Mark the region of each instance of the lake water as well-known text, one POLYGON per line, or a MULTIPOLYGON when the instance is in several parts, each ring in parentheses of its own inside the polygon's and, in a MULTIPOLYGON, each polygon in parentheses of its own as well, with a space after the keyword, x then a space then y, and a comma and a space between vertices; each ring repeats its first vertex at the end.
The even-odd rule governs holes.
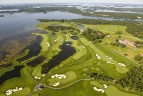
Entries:
POLYGON ((80 15, 67 12, 54 11, 52 12, 47 12, 46 14, 42 13, 27 13, 23 12, 21 13, 7 14, 3 14, 5 15, 4 17, 0 17, 0 40, 4 39, 5 38, 16 34, 30 32, 36 31, 36 29, 35 25, 38 24, 38 20, 37 22, 36 19, 70 19, 87 18, 95 19, 112 20, 123 20, 125 19, 120 19, 108 18, 98 17, 84 16, 80 15))

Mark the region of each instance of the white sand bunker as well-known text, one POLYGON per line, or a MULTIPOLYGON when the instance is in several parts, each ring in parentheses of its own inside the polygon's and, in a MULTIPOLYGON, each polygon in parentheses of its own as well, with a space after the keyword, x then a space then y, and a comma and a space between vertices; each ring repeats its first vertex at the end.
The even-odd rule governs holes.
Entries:
POLYGON ((6 91, 6 96, 8 96, 12 94, 13 92, 22 91, 24 89, 21 87, 18 88, 17 86, 15 89, 10 89, 6 91))
POLYGON ((103 84, 104 89, 100 89, 96 88, 98 87, 93 87, 94 90, 102 93, 105 93, 104 88, 105 89, 109 87, 105 84, 103 84))
POLYGON ((122 63, 118 63, 121 67, 125 67, 126 65, 122 63))
POLYGON ((59 82, 55 82, 57 83, 53 84, 54 87, 59 86, 61 84, 59 82))
POLYGON ((102 89, 98 89, 97 87, 93 87, 94 90, 102 93, 104 93, 106 92, 102 89))
POLYGON ((96 55, 97 59, 99 59, 100 61, 101 58, 102 57, 97 54, 96 55))
POLYGON ((52 78, 65 79, 66 77, 66 75, 62 74, 54 74, 56 75, 52 75, 51 78, 52 78))
POLYGON ((103 86, 105 89, 109 87, 105 84, 103 84, 103 86))
POLYGON ((48 41, 47 43, 47 47, 50 47, 50 43, 48 41))

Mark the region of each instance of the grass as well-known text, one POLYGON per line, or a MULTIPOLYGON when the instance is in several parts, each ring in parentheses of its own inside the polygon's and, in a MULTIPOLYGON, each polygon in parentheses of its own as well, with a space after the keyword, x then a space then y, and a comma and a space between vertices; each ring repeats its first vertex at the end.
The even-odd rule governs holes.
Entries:
POLYGON ((103 88, 103 86, 99 83, 96 81, 91 81, 90 84, 94 86, 99 88, 103 88))
POLYGON ((0 96, 6 96, 4 93, 2 94, 0 94, 0 96))
POLYGON ((35 76, 41 77, 42 76, 41 72, 42 68, 41 66, 36 66, 38 67, 34 68, 34 72, 33 70, 32 74, 33 78, 35 76))
POLYGON ((11 96, 25 96, 31 93, 31 89, 27 87, 25 87, 25 89, 24 87, 22 91, 18 91, 14 93, 13 92, 11 96))
POLYGON ((50 83, 48 84, 52 86, 54 83, 59 82, 62 84, 64 84, 72 81, 77 79, 77 76, 75 72, 73 71, 69 71, 65 73, 66 77, 65 79, 61 79, 55 78, 51 79, 53 78, 46 80, 50 83))
POLYGON ((140 96, 138 95, 132 94, 124 92, 119 90, 114 86, 110 85, 110 87, 109 85, 107 89, 105 89, 105 94, 106 92, 107 96, 140 96))
MULTIPOLYGON (((101 62, 103 63, 101 64, 104 71, 104 72, 112 77, 117 77, 120 75, 116 72, 123 73, 129 72, 127 71, 129 70, 125 67, 122 67, 117 64, 119 61, 116 60, 118 59, 113 58, 116 59, 111 61, 114 62, 115 64, 116 69, 116 70, 114 70, 115 68, 113 67, 114 66, 106 63, 108 61, 110 61, 106 56, 115 57, 117 56, 120 58, 124 56, 119 57, 121 55, 116 53, 116 56, 112 55, 108 55, 109 53, 108 54, 102 51, 102 50, 106 49, 107 51, 107 47, 102 48, 98 48, 99 44, 96 44, 96 46, 92 45, 94 44, 88 43, 90 41, 85 40, 87 39, 81 38, 81 41, 85 43, 83 44, 89 45, 90 49, 91 47, 95 53, 95 54, 99 54, 101 57, 103 61, 107 61, 105 62, 101 62), (111 73, 114 71, 115 73, 111 73)), ((114 51, 112 50, 108 48, 108 51, 111 51, 109 50, 114 51)), ((112 52, 109 54, 114 53, 112 52)))
POLYGON ((42 51, 47 51, 48 49, 47 45, 48 37, 48 36, 44 34, 40 34, 40 35, 43 39, 41 43, 42 51))
POLYGON ((131 67, 131 66, 136 64, 132 61, 128 59, 122 55, 118 53, 111 48, 107 46, 102 43, 98 44, 100 43, 95 44, 96 48, 101 49, 103 49, 101 51, 106 54, 108 54, 108 56, 113 57, 115 57, 113 58, 117 61, 125 64, 129 67, 131 67))
POLYGON ((0 90, 1 88, 0 93, 2 93, 6 91, 6 90, 15 88, 16 87, 27 87, 27 86, 31 89, 33 89, 35 84, 35 81, 34 83, 33 79, 30 74, 27 73, 27 69, 25 68, 21 70, 22 77, 18 77, 10 79, 5 82, 1 85, 0 86, 1 87, 0 90))
POLYGON ((134 56, 138 54, 138 53, 143 54, 143 50, 140 48, 134 48, 131 46, 127 46, 127 48, 114 47, 110 45, 111 42, 116 40, 117 39, 121 39, 125 40, 123 39, 130 41, 130 42, 139 41, 143 41, 143 39, 136 37, 131 34, 130 35, 127 31, 126 33, 126 26, 114 25, 87 25, 87 26, 96 30, 98 30, 104 33, 106 33, 110 34, 110 37, 108 37, 108 36, 103 39, 102 41, 105 43, 107 43, 109 47, 111 47, 115 50, 122 54, 128 54, 127 57, 128 58, 134 60, 134 56), (122 34, 117 34, 115 33, 119 31, 120 32, 122 32, 122 34), (117 38, 120 36, 122 38, 117 38))
MULTIPOLYGON (((55 82, 59 82, 62 84, 58 87, 62 87, 67 85, 77 80, 88 78, 87 73, 94 72, 116 79, 120 78, 126 73, 130 70, 131 66, 136 66, 135 62, 127 58, 121 54, 116 51, 118 50, 114 47, 109 45, 109 43, 117 38, 117 34, 114 33, 121 30, 125 36, 122 36, 122 38, 126 38, 127 37, 129 39, 140 40, 130 35, 125 31, 126 27, 125 26, 109 25, 85 25, 87 29, 88 26, 89 27, 95 29, 96 29, 105 33, 109 33, 111 35, 111 39, 106 37, 103 39, 103 43, 97 43, 95 44, 89 41, 85 38, 83 37, 79 34, 77 35, 79 39, 75 40, 71 39, 71 35, 70 33, 64 34, 61 29, 58 33, 57 31, 55 36, 51 36, 52 31, 50 31, 46 29, 49 25, 54 24, 59 24, 65 26, 69 26, 76 27, 75 23, 65 22, 59 22, 55 21, 57 22, 47 22, 39 24, 38 27, 40 29, 49 32, 46 34, 36 34, 42 36, 43 39, 40 45, 41 45, 42 49, 40 53, 39 54, 46 57, 47 59, 42 63, 35 67, 31 67, 25 66, 21 71, 21 77, 19 77, 8 80, 0 86, 0 93, 4 93, 7 90, 11 88, 19 87, 23 87, 24 89, 23 91, 14 93, 14 95, 12 96, 18 96, 19 94, 22 96, 26 96, 25 94, 31 93, 37 83, 35 83, 33 76, 36 76, 41 77, 42 64, 44 64, 48 62, 61 51, 60 46, 61 45, 66 41, 68 41, 72 42, 72 46, 76 49, 76 53, 72 56, 62 62, 57 66, 52 69, 51 69, 49 73, 47 73, 45 77, 42 77, 42 80, 37 80, 41 83, 47 84, 52 86, 55 82), (60 80, 56 78, 52 79, 50 76, 56 74, 64 74, 68 77, 65 79, 60 79, 60 80), (119 62, 123 63, 127 66, 126 67, 122 67, 118 64, 119 62), (108 64, 107 61, 111 61, 115 63, 116 64, 108 64), (96 54, 100 55, 101 59, 99 60, 96 56, 96 54), (113 57, 113 60, 111 60, 105 56, 113 57), (51 47, 47 47, 47 42, 49 42, 51 47), (103 44, 108 42, 108 45, 103 44)), ((106 89, 105 90, 105 94, 103 94, 94 90, 93 91, 93 86, 96 86, 100 88, 103 88, 102 83, 107 83, 95 80, 90 80, 88 81, 81 81, 70 86, 64 89, 58 90, 51 89, 49 88, 45 88, 42 90, 34 93, 32 96, 43 96, 47 95, 54 96, 138 96, 120 90, 116 88, 117 87, 111 85, 106 89)), ((24 64, 25 64, 29 61, 24 61, 26 62, 17 62, 13 64, 19 65, 24 64)), ((127 48, 128 49, 121 49, 125 52, 132 50, 127 48)), ((18 58, 28 53, 28 51, 25 52, 25 53, 17 57, 18 58)), ((34 56, 30 61, 34 60, 34 56)), ((0 94, 0 96, 3 96, 3 94, 0 94)))
POLYGON ((44 96, 44 94, 49 94, 53 96, 107 96, 104 94, 102 94, 98 92, 94 91, 90 83, 90 81, 83 81, 79 82, 67 88, 60 90, 55 90, 46 88, 43 90, 41 92, 40 96, 44 96))

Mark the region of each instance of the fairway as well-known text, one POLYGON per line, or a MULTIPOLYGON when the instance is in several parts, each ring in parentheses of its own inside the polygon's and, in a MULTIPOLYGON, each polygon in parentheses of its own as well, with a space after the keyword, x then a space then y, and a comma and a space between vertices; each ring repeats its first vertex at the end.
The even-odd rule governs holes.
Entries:
POLYGON ((106 91, 107 96, 140 96, 138 95, 130 94, 123 92, 119 90, 115 87, 111 85, 109 86, 108 87, 105 91, 106 91), (112 91, 111 92, 111 90, 112 90, 112 91))

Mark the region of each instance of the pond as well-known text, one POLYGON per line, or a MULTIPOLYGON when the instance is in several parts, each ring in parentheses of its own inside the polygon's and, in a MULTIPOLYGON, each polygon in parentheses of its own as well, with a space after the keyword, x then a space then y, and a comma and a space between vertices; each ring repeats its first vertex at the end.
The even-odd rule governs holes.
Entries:
POLYGON ((47 58, 43 56, 39 56, 39 57, 32 61, 27 63, 27 66, 36 67, 37 65, 42 63, 42 62, 47 58))
POLYGON ((4 83, 5 81, 16 77, 21 77, 21 75, 20 70, 25 66, 15 66, 13 70, 7 72, 0 77, 0 84, 4 83))
POLYGON ((78 37, 76 36, 71 36, 71 39, 76 40, 78 40, 78 37))
POLYGON ((59 47, 63 50, 60 52, 59 53, 59 54, 54 57, 47 63, 42 66, 42 73, 46 74, 47 73, 51 70, 49 69, 51 69, 57 66, 63 61, 67 59, 75 53, 76 53, 76 49, 73 49, 75 48, 70 45, 73 43, 69 42, 65 42, 64 44, 59 47))

